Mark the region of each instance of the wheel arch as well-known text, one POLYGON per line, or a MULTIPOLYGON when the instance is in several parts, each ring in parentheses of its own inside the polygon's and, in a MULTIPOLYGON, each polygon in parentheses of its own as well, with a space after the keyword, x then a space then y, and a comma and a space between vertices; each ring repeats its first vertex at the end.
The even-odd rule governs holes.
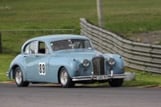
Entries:
MULTIPOLYGON (((24 71, 23 67, 21 65, 17 64, 13 65, 11 68, 11 73, 10 71, 11 75, 10 73, 12 79, 15 79, 15 69, 18 67, 20 67, 21 70, 24 71)), ((23 78, 24 76, 25 77, 24 72, 21 73, 23 73, 23 78)), ((25 78, 24 78, 24 79, 25 79, 25 78)))
POLYGON ((73 71, 71 67, 67 66, 60 66, 58 70, 57 76, 58 78, 58 83, 60 83, 60 79, 59 76, 60 78, 60 73, 61 69, 65 68, 66 69, 68 74, 71 79, 74 74, 75 73, 71 71, 73 71))
POLYGON ((12 79, 15 79, 15 70, 17 67, 21 67, 17 64, 16 64, 12 66, 11 71, 12 71, 11 75, 12 79))

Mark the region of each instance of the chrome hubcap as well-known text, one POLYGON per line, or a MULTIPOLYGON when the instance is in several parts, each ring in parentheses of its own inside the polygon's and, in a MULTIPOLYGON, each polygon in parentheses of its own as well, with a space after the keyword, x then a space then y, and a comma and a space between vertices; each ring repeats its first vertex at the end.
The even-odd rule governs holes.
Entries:
POLYGON ((66 71, 62 71, 60 77, 61 84, 66 85, 68 80, 68 75, 66 71))
POLYGON ((15 79, 17 84, 21 84, 22 80, 22 73, 19 71, 17 71, 15 77, 16 75, 15 79))

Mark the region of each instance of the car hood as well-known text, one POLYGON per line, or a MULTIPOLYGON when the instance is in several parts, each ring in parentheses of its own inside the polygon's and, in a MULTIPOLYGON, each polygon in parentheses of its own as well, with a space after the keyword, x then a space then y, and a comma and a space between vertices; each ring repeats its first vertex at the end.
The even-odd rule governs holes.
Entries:
POLYGON ((77 50, 73 49, 74 50, 70 49, 72 50, 64 50, 55 52, 53 55, 57 57, 64 57, 68 58, 83 59, 92 59, 93 57, 103 55, 102 53, 93 49, 75 49, 77 50))

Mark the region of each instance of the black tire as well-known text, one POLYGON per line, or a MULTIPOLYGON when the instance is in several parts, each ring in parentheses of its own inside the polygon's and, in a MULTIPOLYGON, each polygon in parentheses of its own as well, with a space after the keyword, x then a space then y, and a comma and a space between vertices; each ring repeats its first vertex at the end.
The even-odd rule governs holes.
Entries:
POLYGON ((28 83, 30 82, 24 81, 23 74, 20 67, 16 67, 15 70, 15 81, 17 86, 20 87, 26 87, 30 84, 28 83))
POLYGON ((124 81, 124 79, 112 79, 110 80, 109 81, 109 85, 112 87, 118 87, 122 86, 122 85, 124 81))
POLYGON ((64 68, 63 67, 60 71, 59 75, 59 79, 60 83, 63 88, 69 88, 74 86, 74 83, 69 75, 67 70, 64 68))

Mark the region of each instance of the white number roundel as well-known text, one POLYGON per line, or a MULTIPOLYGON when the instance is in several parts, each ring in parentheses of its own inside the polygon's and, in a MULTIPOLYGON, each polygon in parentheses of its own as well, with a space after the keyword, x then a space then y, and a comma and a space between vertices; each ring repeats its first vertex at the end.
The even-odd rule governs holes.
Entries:
POLYGON ((39 63, 39 75, 46 75, 46 67, 45 63, 39 63))

